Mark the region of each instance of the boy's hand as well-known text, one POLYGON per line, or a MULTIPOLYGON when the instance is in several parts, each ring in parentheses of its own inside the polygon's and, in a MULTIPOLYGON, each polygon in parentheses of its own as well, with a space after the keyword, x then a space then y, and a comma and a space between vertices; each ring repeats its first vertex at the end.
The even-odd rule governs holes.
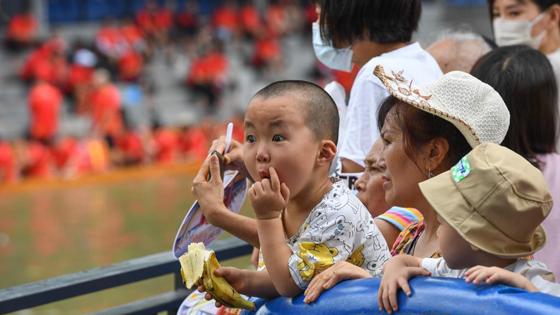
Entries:
POLYGON ((249 177, 243 159, 242 144, 232 139, 228 152, 224 152, 226 144, 225 142, 225 138, 226 137, 222 136, 217 139, 213 140, 212 144, 208 152, 217 151, 222 153, 224 157, 224 161, 225 169, 228 170, 230 169, 239 171, 240 174, 245 177, 249 177))
POLYGON ((350 279, 371 278, 371 274, 362 268, 345 261, 340 261, 335 264, 314 277, 307 288, 304 293, 305 297, 303 302, 308 303, 314 302, 322 292, 331 288, 338 283, 344 280, 350 279))
MULTIPOLYGON (((247 287, 247 281, 248 277, 245 275, 244 270, 232 267, 221 267, 215 270, 214 275, 222 277, 238 292, 242 294, 247 287)), ((200 292, 206 292, 204 285, 203 286, 201 280, 197 289, 200 292)), ((205 300, 212 300, 213 296, 209 293, 205 293, 205 300)), ((216 307, 220 307, 222 303, 216 302, 216 307)), ((228 305, 224 306, 232 307, 228 305)))
POLYGON ((213 225, 213 219, 226 209, 223 203, 224 194, 223 183, 220 174, 220 169, 218 157, 216 155, 212 154, 205 160, 197 174, 193 180, 192 189, 193 193, 197 199, 205 217, 213 225), (207 180, 209 173, 211 178, 207 180))
POLYGON ((270 167, 269 169, 270 179, 266 178, 259 182, 255 182, 249 190, 249 197, 257 218, 262 220, 278 218, 280 217, 281 213, 286 207, 288 203, 290 193, 286 183, 281 183, 274 168, 270 167))
POLYGON ((384 273, 378 292, 378 305, 380 311, 384 309, 389 313, 398 310, 397 295, 397 291, 400 287, 404 291, 407 296, 410 296, 411 292, 408 282, 410 278, 418 275, 429 276, 430 272, 420 267, 411 267, 407 265, 404 257, 398 256, 394 256, 384 265, 384 273))
POLYGON ((465 281, 475 284, 489 284, 502 283, 529 291, 533 292, 537 292, 538 290, 528 279, 519 274, 497 267, 488 267, 479 265, 471 268, 465 273, 465 281))

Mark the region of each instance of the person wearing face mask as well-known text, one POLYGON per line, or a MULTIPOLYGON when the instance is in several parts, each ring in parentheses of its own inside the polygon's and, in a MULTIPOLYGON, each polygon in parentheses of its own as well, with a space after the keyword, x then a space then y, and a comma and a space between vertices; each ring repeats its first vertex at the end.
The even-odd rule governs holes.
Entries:
POLYGON ((417 29, 421 11, 421 0, 344 0, 326 0, 318 2, 319 21, 313 25, 313 44, 316 55, 321 62, 331 69, 350 71, 353 64, 360 68, 352 87, 345 115, 344 128, 342 133, 340 151, 341 169, 342 173, 361 173, 364 169, 364 161, 368 152, 379 135, 376 119, 377 108, 389 94, 380 80, 373 75, 373 68, 381 64, 390 72, 398 73, 405 69, 407 76, 414 78, 415 84, 427 84, 439 78, 442 73, 435 59, 417 43, 411 41, 413 32, 417 29))
POLYGON ((547 56, 553 67, 557 82, 560 82, 560 0, 488 0, 489 7, 493 28, 495 40, 498 46, 505 46, 523 44, 527 45, 542 52, 547 56))

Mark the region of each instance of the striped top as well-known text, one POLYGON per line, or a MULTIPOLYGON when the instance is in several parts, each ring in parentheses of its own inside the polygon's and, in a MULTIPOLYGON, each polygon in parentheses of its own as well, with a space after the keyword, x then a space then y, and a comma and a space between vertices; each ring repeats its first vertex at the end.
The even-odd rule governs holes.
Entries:
POLYGON ((375 218, 381 219, 390 223, 395 226, 398 230, 403 231, 407 227, 412 224, 418 223, 423 221, 423 215, 417 210, 413 208, 409 208, 397 207, 396 206, 391 208, 384 213, 375 218))

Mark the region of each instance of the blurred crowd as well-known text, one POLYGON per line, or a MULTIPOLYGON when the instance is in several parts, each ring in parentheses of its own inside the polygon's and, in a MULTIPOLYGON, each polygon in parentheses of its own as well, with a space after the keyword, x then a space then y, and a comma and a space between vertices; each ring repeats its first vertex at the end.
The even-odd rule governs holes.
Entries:
MULTIPOLYGON (((295 34, 310 36, 311 25, 317 18, 314 5, 309 1, 287 0, 270 1, 265 10, 258 10, 253 1, 224 0, 209 16, 199 14, 197 1, 187 1, 181 9, 173 10, 150 0, 132 16, 121 20, 107 19, 101 23, 94 38, 67 39, 55 29, 47 39, 40 40, 37 19, 28 11, 12 16, 6 29, 4 49, 14 54, 27 55, 18 75, 28 92, 29 125, 25 139, 0 139, 0 182, 12 182, 30 177, 34 178, 73 177, 94 172, 101 172, 116 167, 154 163, 169 163, 186 160, 199 160, 206 156, 210 140, 224 133, 225 122, 210 118, 223 106, 222 98, 224 89, 235 87, 235 75, 229 72, 230 61, 225 47, 252 47, 243 56, 245 65, 256 73, 272 80, 284 66, 281 43, 283 37, 295 34), (189 64, 183 79, 183 85, 208 114, 208 118, 198 122, 167 126, 158 114, 156 104, 148 102, 149 124, 140 124, 125 104, 140 96, 150 100, 157 91, 157 78, 150 76, 146 69, 156 53, 163 54, 170 65, 179 58, 187 59, 189 64), (92 123, 86 134, 63 134, 60 130, 60 118, 64 105, 71 114, 87 118, 92 123)), ((349 90, 355 73, 337 72, 319 65, 312 75, 315 80, 332 75, 349 90)), ((242 122, 239 117, 232 117, 226 121, 234 121, 236 139, 243 141, 242 122)))

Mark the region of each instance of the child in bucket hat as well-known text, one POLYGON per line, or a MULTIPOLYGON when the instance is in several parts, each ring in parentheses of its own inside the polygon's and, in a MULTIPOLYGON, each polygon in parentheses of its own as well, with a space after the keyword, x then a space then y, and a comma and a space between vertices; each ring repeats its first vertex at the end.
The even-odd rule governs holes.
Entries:
POLYGON ((390 312, 398 309, 396 297, 396 293, 399 286, 409 296, 411 291, 406 280, 416 275, 428 275, 439 277, 465 278, 467 282, 478 284, 503 283, 531 291, 538 291, 560 296, 560 285, 554 282, 554 275, 540 262, 526 258, 544 246, 546 238, 541 223, 549 213, 552 206, 552 199, 542 174, 524 158, 510 150, 497 144, 487 143, 476 147, 448 171, 419 184, 422 193, 436 212, 441 225, 438 229, 438 242, 443 258, 421 258, 405 255, 394 256, 384 267, 384 274, 378 294, 379 306, 390 312))

